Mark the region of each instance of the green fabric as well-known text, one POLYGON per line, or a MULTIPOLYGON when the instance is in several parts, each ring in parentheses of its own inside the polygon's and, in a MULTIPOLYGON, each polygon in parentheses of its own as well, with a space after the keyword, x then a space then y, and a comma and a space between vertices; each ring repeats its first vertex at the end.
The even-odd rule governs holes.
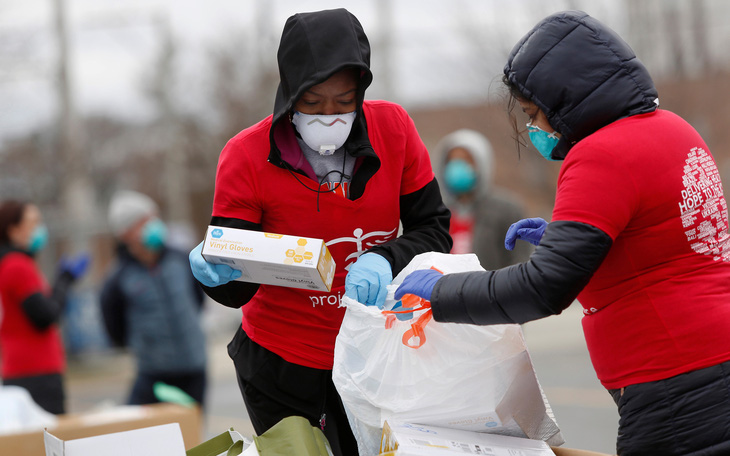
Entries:
MULTIPOLYGON (((227 431, 201 444, 186 451, 186 456, 218 456, 223 454, 227 454, 228 450, 234 446, 233 440, 229 432, 227 431)), ((237 453, 233 453, 237 456, 242 452, 240 451, 237 453)), ((241 440, 241 448, 243 443, 241 440)))
POLYGON ((242 440, 238 440, 240 441, 237 441, 231 445, 226 454, 226 456, 240 456, 244 449, 243 447, 244 443, 242 440))
POLYGON ((197 402, 189 395, 180 388, 158 381, 154 383, 153 390, 155 397, 160 401, 173 403, 189 407, 193 407, 197 405, 197 402))
POLYGON ((292 416, 283 419, 263 434, 253 438, 260 456, 325 456, 332 455, 328 441, 320 429, 312 426, 307 419, 297 416, 292 416))

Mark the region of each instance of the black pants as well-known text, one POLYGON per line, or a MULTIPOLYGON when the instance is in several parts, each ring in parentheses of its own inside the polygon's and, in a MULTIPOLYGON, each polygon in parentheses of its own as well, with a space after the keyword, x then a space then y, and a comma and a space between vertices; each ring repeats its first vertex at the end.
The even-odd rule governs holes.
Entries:
POLYGON ((54 414, 61 414, 65 413, 65 395, 62 374, 48 374, 35 376, 3 379, 3 384, 10 386, 17 386, 25 388, 30 394, 33 400, 45 410, 54 414))
POLYGON ((277 355, 250 340, 240 326, 233 339, 228 346, 228 352, 234 363, 239 386, 250 418, 256 433, 260 435, 287 416, 303 416, 314 426, 321 428, 331 447, 335 456, 358 456, 357 443, 349 425, 342 401, 333 383, 331 370, 316 369, 287 362, 277 355))
POLYGON ((715 366, 683 374, 663 380, 627 386, 622 390, 609 390, 618 407, 620 417, 616 452, 621 456, 646 455, 690 455, 695 456, 730 455, 730 361, 715 366))
POLYGON ((129 405, 138 405, 155 403, 160 402, 154 393, 154 383, 161 382, 179 388, 193 398, 203 409, 206 384, 206 375, 205 370, 192 372, 156 374, 146 373, 138 373, 137 377, 130 393, 128 401, 129 405))

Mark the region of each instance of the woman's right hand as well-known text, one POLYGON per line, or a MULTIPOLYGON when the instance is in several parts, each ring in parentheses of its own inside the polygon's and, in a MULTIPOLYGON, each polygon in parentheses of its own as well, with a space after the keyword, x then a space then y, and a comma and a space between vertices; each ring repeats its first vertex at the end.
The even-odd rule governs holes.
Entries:
POLYGON ((189 260, 193 276, 203 285, 209 287, 214 287, 222 285, 236 279, 240 278, 242 274, 240 270, 234 269, 227 265, 221 264, 215 264, 207 262, 202 255, 204 241, 190 251, 189 260))

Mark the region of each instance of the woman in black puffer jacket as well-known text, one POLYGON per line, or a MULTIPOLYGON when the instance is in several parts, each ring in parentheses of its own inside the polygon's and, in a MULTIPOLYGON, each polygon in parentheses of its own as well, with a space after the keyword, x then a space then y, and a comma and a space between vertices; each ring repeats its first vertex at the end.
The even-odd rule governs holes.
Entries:
POLYGON ((507 233, 506 245, 520 238, 538 245, 528 262, 497 270, 442 276, 434 270, 412 272, 396 292, 396 299, 410 292, 431 300, 435 321, 477 324, 522 323, 563 312, 576 298, 584 308, 583 329, 596 373, 617 404, 620 417, 617 446, 618 455, 730 455, 730 252, 727 208, 717 166, 705 142, 689 124, 669 111, 658 109, 658 97, 650 75, 625 42, 615 32, 585 13, 572 11, 554 14, 541 21, 514 47, 506 65, 504 79, 512 96, 512 108, 519 106, 525 114, 530 141, 547 160, 563 160, 551 223, 536 218, 516 222, 507 233))

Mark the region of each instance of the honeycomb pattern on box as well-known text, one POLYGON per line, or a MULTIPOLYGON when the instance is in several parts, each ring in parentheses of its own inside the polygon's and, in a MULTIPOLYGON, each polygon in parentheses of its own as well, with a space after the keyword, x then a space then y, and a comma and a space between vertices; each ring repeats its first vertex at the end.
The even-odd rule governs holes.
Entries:
POLYGON ((296 241, 298 246, 294 249, 288 249, 286 252, 286 257, 284 260, 284 264, 290 264, 301 263, 305 260, 311 260, 313 257, 313 253, 306 250, 307 239, 300 238, 296 241))

